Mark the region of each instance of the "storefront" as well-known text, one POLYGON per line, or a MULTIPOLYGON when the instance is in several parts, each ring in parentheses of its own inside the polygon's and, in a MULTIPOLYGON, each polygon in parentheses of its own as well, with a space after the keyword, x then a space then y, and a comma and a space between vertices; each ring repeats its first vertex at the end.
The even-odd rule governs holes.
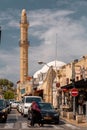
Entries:
MULTIPOLYGON (((82 80, 74 82, 74 87, 78 89, 78 94, 75 98, 75 109, 78 114, 84 114, 85 116, 86 112, 86 108, 87 94, 87 80, 82 79, 82 80)), ((71 95, 71 91, 73 87, 73 84, 69 84, 65 86, 62 86, 61 88, 60 97, 62 98, 58 98, 62 100, 63 101, 60 101, 62 106, 62 110, 63 109, 67 111, 72 111, 73 109, 73 96, 71 95)))

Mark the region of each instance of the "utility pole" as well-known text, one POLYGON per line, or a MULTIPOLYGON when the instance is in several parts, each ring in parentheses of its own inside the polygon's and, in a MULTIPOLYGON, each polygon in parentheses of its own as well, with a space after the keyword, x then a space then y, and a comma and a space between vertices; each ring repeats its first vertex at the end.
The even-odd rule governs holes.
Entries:
POLYGON ((75 105, 76 100, 75 102, 76 98, 76 97, 78 94, 78 89, 76 89, 75 82, 75 66, 76 68, 75 63, 79 62, 78 61, 78 59, 77 59, 73 61, 72 64, 72 85, 73 89, 72 89, 73 103, 73 117, 75 121, 76 117, 76 111, 75 107, 76 109, 76 103, 75 105), (73 95, 73 93, 74 93, 74 94, 73 95))
MULTIPOLYGON (((74 89, 75 87, 75 62, 76 61, 72 62, 72 85, 74 89)), ((73 96, 73 118, 76 119, 76 115, 75 106, 75 96, 73 96)))

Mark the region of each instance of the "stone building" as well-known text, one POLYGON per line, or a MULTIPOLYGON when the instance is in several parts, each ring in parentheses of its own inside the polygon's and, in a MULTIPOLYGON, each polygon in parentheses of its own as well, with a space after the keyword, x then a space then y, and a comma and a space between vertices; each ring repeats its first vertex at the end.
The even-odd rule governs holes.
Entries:
POLYGON ((57 108, 57 98, 58 96, 56 84, 58 81, 59 80, 57 76, 57 70, 59 70, 63 65, 64 67, 65 63, 60 61, 53 61, 51 62, 50 62, 44 65, 43 68, 35 73, 33 78, 34 82, 33 87, 34 85, 34 95, 37 95, 42 96, 42 97, 45 102, 49 102, 53 104, 55 108, 56 106, 57 108))
POLYGON ((65 64, 60 67, 55 71, 55 69, 50 67, 49 68, 47 72, 45 73, 45 77, 43 74, 38 72, 38 84, 35 90, 34 94, 42 96, 45 102, 50 102, 56 107, 60 109, 69 111, 73 111, 73 100, 74 98, 71 93, 72 89, 75 88, 78 90, 78 93, 76 97, 75 98, 75 108, 77 113, 82 114, 84 113, 83 106, 86 105, 87 99, 87 56, 83 56, 82 58, 74 60, 73 62, 66 64, 65 64), (43 80, 40 80, 42 76, 43 75, 43 80), (52 73, 54 73, 53 75, 52 77, 52 73))

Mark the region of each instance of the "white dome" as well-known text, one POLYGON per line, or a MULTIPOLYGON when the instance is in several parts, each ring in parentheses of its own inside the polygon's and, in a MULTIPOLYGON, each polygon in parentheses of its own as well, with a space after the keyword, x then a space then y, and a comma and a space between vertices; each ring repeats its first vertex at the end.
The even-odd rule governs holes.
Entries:
POLYGON ((36 78, 39 76, 37 75, 41 73, 41 70, 37 70, 39 71, 35 72, 34 76, 32 77, 36 78))
POLYGON ((58 69, 62 66, 66 64, 65 63, 60 61, 53 61, 48 63, 46 64, 48 65, 44 65, 41 70, 43 72, 41 73, 46 73, 51 65, 52 67, 53 65, 53 69, 58 69))
POLYGON ((52 67, 53 65, 53 69, 57 69, 57 70, 64 65, 65 65, 65 63, 60 61, 54 61, 50 62, 46 64, 42 67, 43 68, 39 70, 34 74, 34 78, 38 78, 38 74, 42 73, 46 73, 51 65, 52 67))

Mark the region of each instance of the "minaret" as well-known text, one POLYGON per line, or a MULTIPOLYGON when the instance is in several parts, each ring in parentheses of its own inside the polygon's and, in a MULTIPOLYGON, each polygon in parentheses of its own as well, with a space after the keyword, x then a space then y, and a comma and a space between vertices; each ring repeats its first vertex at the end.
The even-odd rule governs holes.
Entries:
POLYGON ((27 79, 28 75, 28 49, 29 45, 28 38, 28 30, 29 24, 27 20, 27 16, 26 11, 27 10, 23 9, 21 14, 20 29, 20 81, 21 83, 25 83, 27 79))

